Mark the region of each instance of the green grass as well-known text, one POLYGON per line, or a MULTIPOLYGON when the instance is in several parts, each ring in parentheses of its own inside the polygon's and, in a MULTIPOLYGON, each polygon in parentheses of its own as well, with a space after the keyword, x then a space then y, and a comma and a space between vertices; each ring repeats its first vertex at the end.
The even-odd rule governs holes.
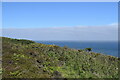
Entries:
POLYGON ((97 53, 91 52, 85 50, 81 50, 71 49, 67 47, 61 47, 54 45, 48 45, 37 43, 33 42, 35 41, 26 40, 14 39, 3 37, 2 36, 3 52, 2 50, 3 55, 3 59, 2 57, 3 62, 2 67, 3 65, 3 69, 0 69, 0 74, 2 71, 3 76, 1 77, 6 78, 118 78, 118 59, 117 57, 109 56, 97 53))

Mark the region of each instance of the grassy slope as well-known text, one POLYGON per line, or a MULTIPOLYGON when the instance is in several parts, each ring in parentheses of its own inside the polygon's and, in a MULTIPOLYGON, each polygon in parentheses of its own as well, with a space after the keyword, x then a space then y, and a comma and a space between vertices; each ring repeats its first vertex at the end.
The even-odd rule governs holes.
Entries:
POLYGON ((3 78, 117 78, 118 76, 118 68, 117 66, 118 60, 116 57, 110 56, 106 56, 104 55, 91 52, 87 52, 83 51, 79 52, 78 50, 72 49, 65 47, 61 47, 54 45, 47 45, 33 42, 33 41, 26 40, 22 40, 7 38, 3 37, 3 78))

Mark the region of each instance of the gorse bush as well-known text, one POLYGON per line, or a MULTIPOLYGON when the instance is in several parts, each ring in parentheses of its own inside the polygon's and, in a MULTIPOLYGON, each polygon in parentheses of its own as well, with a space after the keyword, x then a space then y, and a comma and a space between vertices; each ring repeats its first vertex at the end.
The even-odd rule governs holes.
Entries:
POLYGON ((82 52, 85 50, 80 49, 77 51, 82 52))
POLYGON ((85 48, 86 51, 92 51, 92 48, 85 48))
POLYGON ((71 49, 67 47, 61 47, 54 45, 47 45, 39 43, 35 43, 34 41, 26 40, 14 39, 2 37, 3 44, 3 52, 2 50, 3 56, 3 70, 2 68, 3 74, 3 78, 91 78, 118 78, 118 58, 111 56, 104 55, 92 52, 88 52, 92 50, 91 48, 87 48, 84 50, 80 49, 82 50, 71 49))

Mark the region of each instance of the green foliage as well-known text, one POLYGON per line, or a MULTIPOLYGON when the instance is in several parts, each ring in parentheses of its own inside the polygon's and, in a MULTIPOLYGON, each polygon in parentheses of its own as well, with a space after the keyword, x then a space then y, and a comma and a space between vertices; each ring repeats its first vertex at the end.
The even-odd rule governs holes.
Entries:
POLYGON ((0 76, 2 73, 2 68, 0 68, 0 76))
POLYGON ((82 52, 85 50, 80 49, 77 51, 82 52))
POLYGON ((86 51, 92 51, 92 48, 85 48, 86 51))
POLYGON ((92 50, 91 48, 87 48, 84 50, 80 49, 82 50, 71 49, 65 46, 66 47, 61 47, 54 45, 48 45, 32 42, 34 41, 15 39, 7 38, 3 37, 3 65, 2 63, 3 69, 0 69, 0 73, 2 73, 3 70, 3 78, 90 78, 88 79, 97 78, 118 78, 118 58, 97 53, 92 52, 88 52, 92 50))

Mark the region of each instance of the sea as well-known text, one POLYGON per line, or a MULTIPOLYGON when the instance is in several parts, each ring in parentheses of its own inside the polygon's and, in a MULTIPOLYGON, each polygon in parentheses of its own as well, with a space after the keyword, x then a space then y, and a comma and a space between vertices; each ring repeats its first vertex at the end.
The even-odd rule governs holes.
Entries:
POLYGON ((79 49, 92 48, 92 52, 101 53, 102 54, 114 56, 118 57, 118 42, 116 41, 111 42, 113 41, 35 41, 38 43, 48 44, 53 45, 53 44, 56 45, 63 47, 66 46, 70 48, 77 49, 79 49))

